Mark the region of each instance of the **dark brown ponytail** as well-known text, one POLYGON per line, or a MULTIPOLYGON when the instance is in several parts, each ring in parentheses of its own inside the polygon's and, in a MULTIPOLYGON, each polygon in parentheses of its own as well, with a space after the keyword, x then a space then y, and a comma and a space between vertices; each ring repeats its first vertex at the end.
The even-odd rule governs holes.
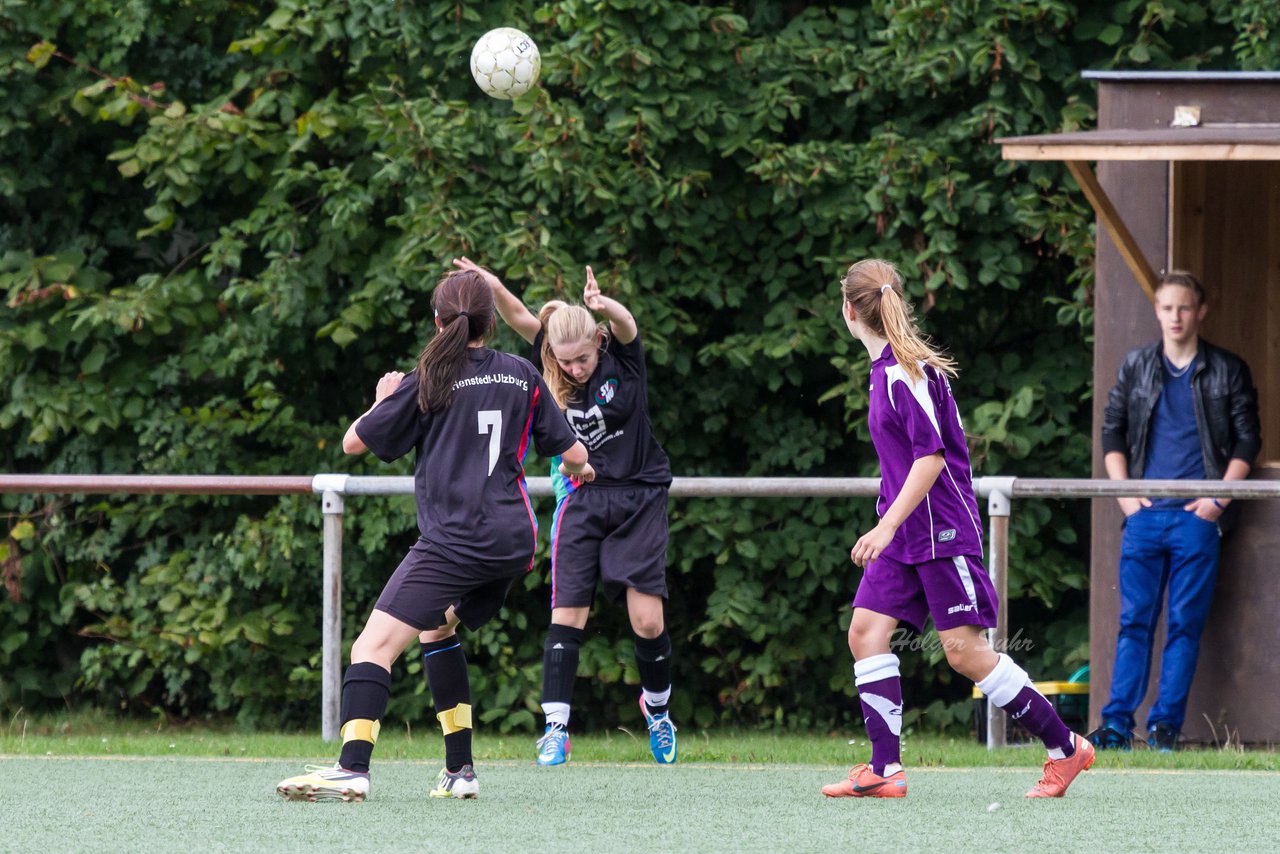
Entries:
POLYGON ((418 381, 418 403, 421 411, 440 411, 450 404, 454 385, 462 371, 468 346, 473 341, 482 341, 491 333, 494 323, 494 301, 490 289, 478 273, 467 271, 451 271, 442 277, 433 294, 432 304, 440 329, 419 355, 415 371, 418 381))

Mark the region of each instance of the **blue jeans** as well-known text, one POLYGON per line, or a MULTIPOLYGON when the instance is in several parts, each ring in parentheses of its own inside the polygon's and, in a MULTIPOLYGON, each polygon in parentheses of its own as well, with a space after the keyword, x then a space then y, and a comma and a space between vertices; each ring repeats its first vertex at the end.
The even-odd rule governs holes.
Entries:
POLYGON ((1157 698, 1147 719, 1148 728, 1162 722, 1177 730, 1181 728, 1218 569, 1220 535, 1216 523, 1207 522, 1180 508, 1168 510, 1146 508, 1127 518, 1123 534, 1119 572, 1121 603, 1120 625, 1109 701, 1102 711, 1103 722, 1128 733, 1135 725, 1134 713, 1146 693, 1150 673, 1154 633, 1158 622, 1166 588, 1168 592, 1167 628, 1157 698))

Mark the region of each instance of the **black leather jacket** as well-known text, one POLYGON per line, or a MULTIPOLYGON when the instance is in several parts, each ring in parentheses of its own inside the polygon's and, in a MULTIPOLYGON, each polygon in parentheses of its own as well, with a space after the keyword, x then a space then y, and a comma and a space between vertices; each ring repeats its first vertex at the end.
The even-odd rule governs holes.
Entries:
MULTIPOLYGON (((1192 369, 1191 386, 1201 446, 1206 479, 1220 479, 1230 460, 1239 459, 1252 465, 1261 447, 1257 396, 1247 364, 1238 356, 1201 339, 1192 369)), ((1137 479, 1143 475, 1151 416, 1163 387, 1162 340, 1128 352, 1120 368, 1116 384, 1110 392, 1103 419, 1102 438, 1104 453, 1119 452, 1126 454, 1130 478, 1137 479)), ((1225 531, 1234 521, 1234 502, 1220 520, 1225 531)))

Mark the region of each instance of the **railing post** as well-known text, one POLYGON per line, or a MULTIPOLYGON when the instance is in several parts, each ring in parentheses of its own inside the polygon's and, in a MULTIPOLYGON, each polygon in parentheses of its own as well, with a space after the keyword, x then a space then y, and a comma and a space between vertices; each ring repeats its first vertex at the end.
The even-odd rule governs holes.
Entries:
POLYGON ((326 742, 338 738, 342 672, 341 663, 342 641, 341 617, 342 613, 342 561, 344 494, 347 475, 323 474, 313 478, 313 491, 322 493, 323 531, 322 700, 321 718, 322 736, 326 742))
MULTIPOLYGON (((983 479, 990 488, 988 496, 988 513, 990 521, 989 544, 989 568, 992 582, 996 592, 998 605, 996 626, 991 639, 992 646, 998 652, 1003 652, 1007 644, 1008 632, 1007 604, 1009 524, 1012 508, 1013 478, 988 477, 983 479)), ((987 746, 989 750, 1006 746, 1006 729, 1005 712, 987 698, 987 746)))

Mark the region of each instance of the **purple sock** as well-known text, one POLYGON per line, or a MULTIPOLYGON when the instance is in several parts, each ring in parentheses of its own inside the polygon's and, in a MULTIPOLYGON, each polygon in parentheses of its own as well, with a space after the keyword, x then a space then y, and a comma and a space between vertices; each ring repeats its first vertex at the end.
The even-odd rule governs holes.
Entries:
POLYGON ((871 768, 875 774, 883 776, 887 765, 901 762, 900 745, 902 697, 898 660, 894 654, 882 654, 855 662, 854 671, 866 728, 872 747, 871 768))
POLYGON ((1071 731, 1063 722, 1050 702, 1029 683, 1025 683, 1012 702, 1000 707, 1016 722, 1033 735, 1041 739, 1048 750, 1061 750, 1064 756, 1070 756, 1074 751, 1071 731))
POLYGON ((1008 655, 1000 654, 997 664, 991 673, 977 683, 980 690, 1015 721, 1030 733, 1041 739, 1053 759, 1074 754, 1072 734, 1046 698, 1035 689, 1028 676, 1008 655))

